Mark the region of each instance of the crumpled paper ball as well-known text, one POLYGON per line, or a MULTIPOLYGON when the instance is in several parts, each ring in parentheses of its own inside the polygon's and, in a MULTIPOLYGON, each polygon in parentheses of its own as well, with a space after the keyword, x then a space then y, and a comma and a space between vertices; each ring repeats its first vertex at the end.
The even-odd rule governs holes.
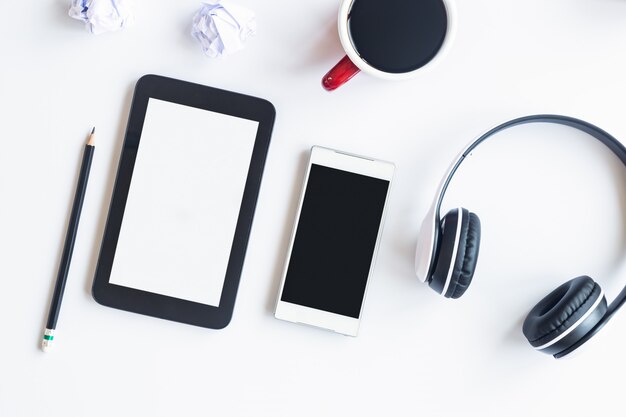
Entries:
POLYGON ((193 22, 191 34, 200 44, 204 53, 213 58, 234 53, 242 49, 248 38, 256 34, 256 19, 253 11, 228 0, 218 0, 211 2, 203 2, 202 6, 193 17, 193 22))
POLYGON ((93 34, 98 34, 111 31, 116 31, 132 24, 133 20, 133 12, 130 4, 130 0, 72 0, 69 11, 69 16, 85 22, 85 28, 93 34))

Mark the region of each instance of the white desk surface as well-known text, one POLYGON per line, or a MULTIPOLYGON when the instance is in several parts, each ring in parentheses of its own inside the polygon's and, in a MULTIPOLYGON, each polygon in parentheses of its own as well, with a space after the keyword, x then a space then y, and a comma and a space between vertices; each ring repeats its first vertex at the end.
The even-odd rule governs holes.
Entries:
POLYGON ((258 12, 259 31, 243 52, 217 61, 205 57, 188 33, 198 1, 137 0, 135 27, 94 37, 67 16, 68 0, 6 1, 1 15, 0 122, 0 313, 1 321, 0 416, 171 416, 175 415, 268 416, 398 415, 451 416, 602 415, 623 407, 621 381, 626 369, 626 312, 620 314, 575 357, 559 361, 532 351, 520 331, 526 312, 555 286, 576 275, 587 274, 601 282, 611 300, 626 280, 625 169, 598 143, 565 127, 542 125, 519 127, 484 145, 464 167, 445 203, 446 209, 460 204, 479 214, 484 227, 481 254, 473 284, 462 300, 447 301, 417 281, 412 268, 417 229, 447 164, 468 141, 501 121, 532 113, 559 113, 583 118, 626 140, 624 101, 626 94, 626 1, 553 0, 457 1, 457 35, 447 57, 436 69, 408 82, 390 83, 361 74, 332 95, 321 89, 320 77, 343 55, 334 26, 338 0, 256 2, 238 0, 258 12), (267 98, 276 105, 277 118, 233 319, 225 330, 213 331, 101 307, 92 300, 90 290, 135 80, 150 72, 267 98), (276 320, 272 313, 308 150, 314 143, 396 162, 398 169, 376 268, 370 286, 359 337, 352 338, 276 320), (53 353, 43 354, 39 349, 86 133, 97 125, 97 147, 53 353))

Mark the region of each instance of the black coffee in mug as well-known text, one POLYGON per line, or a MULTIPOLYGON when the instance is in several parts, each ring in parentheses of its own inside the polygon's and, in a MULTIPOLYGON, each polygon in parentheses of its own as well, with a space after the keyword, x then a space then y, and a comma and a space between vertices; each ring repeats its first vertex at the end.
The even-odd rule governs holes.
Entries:
POLYGON ((406 73, 420 68, 433 59, 443 44, 446 35, 448 20, 445 6, 442 0, 354 0, 348 16, 348 29, 351 41, 359 56, 370 65, 378 70, 390 73, 406 73))

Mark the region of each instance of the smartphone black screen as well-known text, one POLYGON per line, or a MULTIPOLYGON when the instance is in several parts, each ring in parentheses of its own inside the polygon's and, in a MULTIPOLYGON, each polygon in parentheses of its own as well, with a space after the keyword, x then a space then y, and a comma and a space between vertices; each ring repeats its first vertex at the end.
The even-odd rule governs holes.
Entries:
POLYGON ((359 318, 382 216, 389 185, 389 181, 318 165, 312 163, 281 298, 283 301, 350 317, 359 318))

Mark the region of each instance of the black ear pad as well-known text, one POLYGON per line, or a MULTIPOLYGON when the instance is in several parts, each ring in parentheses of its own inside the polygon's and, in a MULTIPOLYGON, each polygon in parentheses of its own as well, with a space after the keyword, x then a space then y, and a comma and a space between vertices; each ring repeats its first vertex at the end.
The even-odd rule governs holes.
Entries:
POLYGON ((471 282, 477 262, 480 244, 480 235, 481 227, 479 217, 463 208, 457 208, 449 211, 442 219, 436 264, 429 284, 434 290, 448 298, 458 298, 464 294, 471 282))
POLYGON ((605 314, 607 309, 607 303, 600 286, 588 276, 580 276, 561 285, 545 297, 530 311, 523 324, 523 333, 534 348, 549 354, 555 354, 561 352, 574 344, 595 326, 605 314))

